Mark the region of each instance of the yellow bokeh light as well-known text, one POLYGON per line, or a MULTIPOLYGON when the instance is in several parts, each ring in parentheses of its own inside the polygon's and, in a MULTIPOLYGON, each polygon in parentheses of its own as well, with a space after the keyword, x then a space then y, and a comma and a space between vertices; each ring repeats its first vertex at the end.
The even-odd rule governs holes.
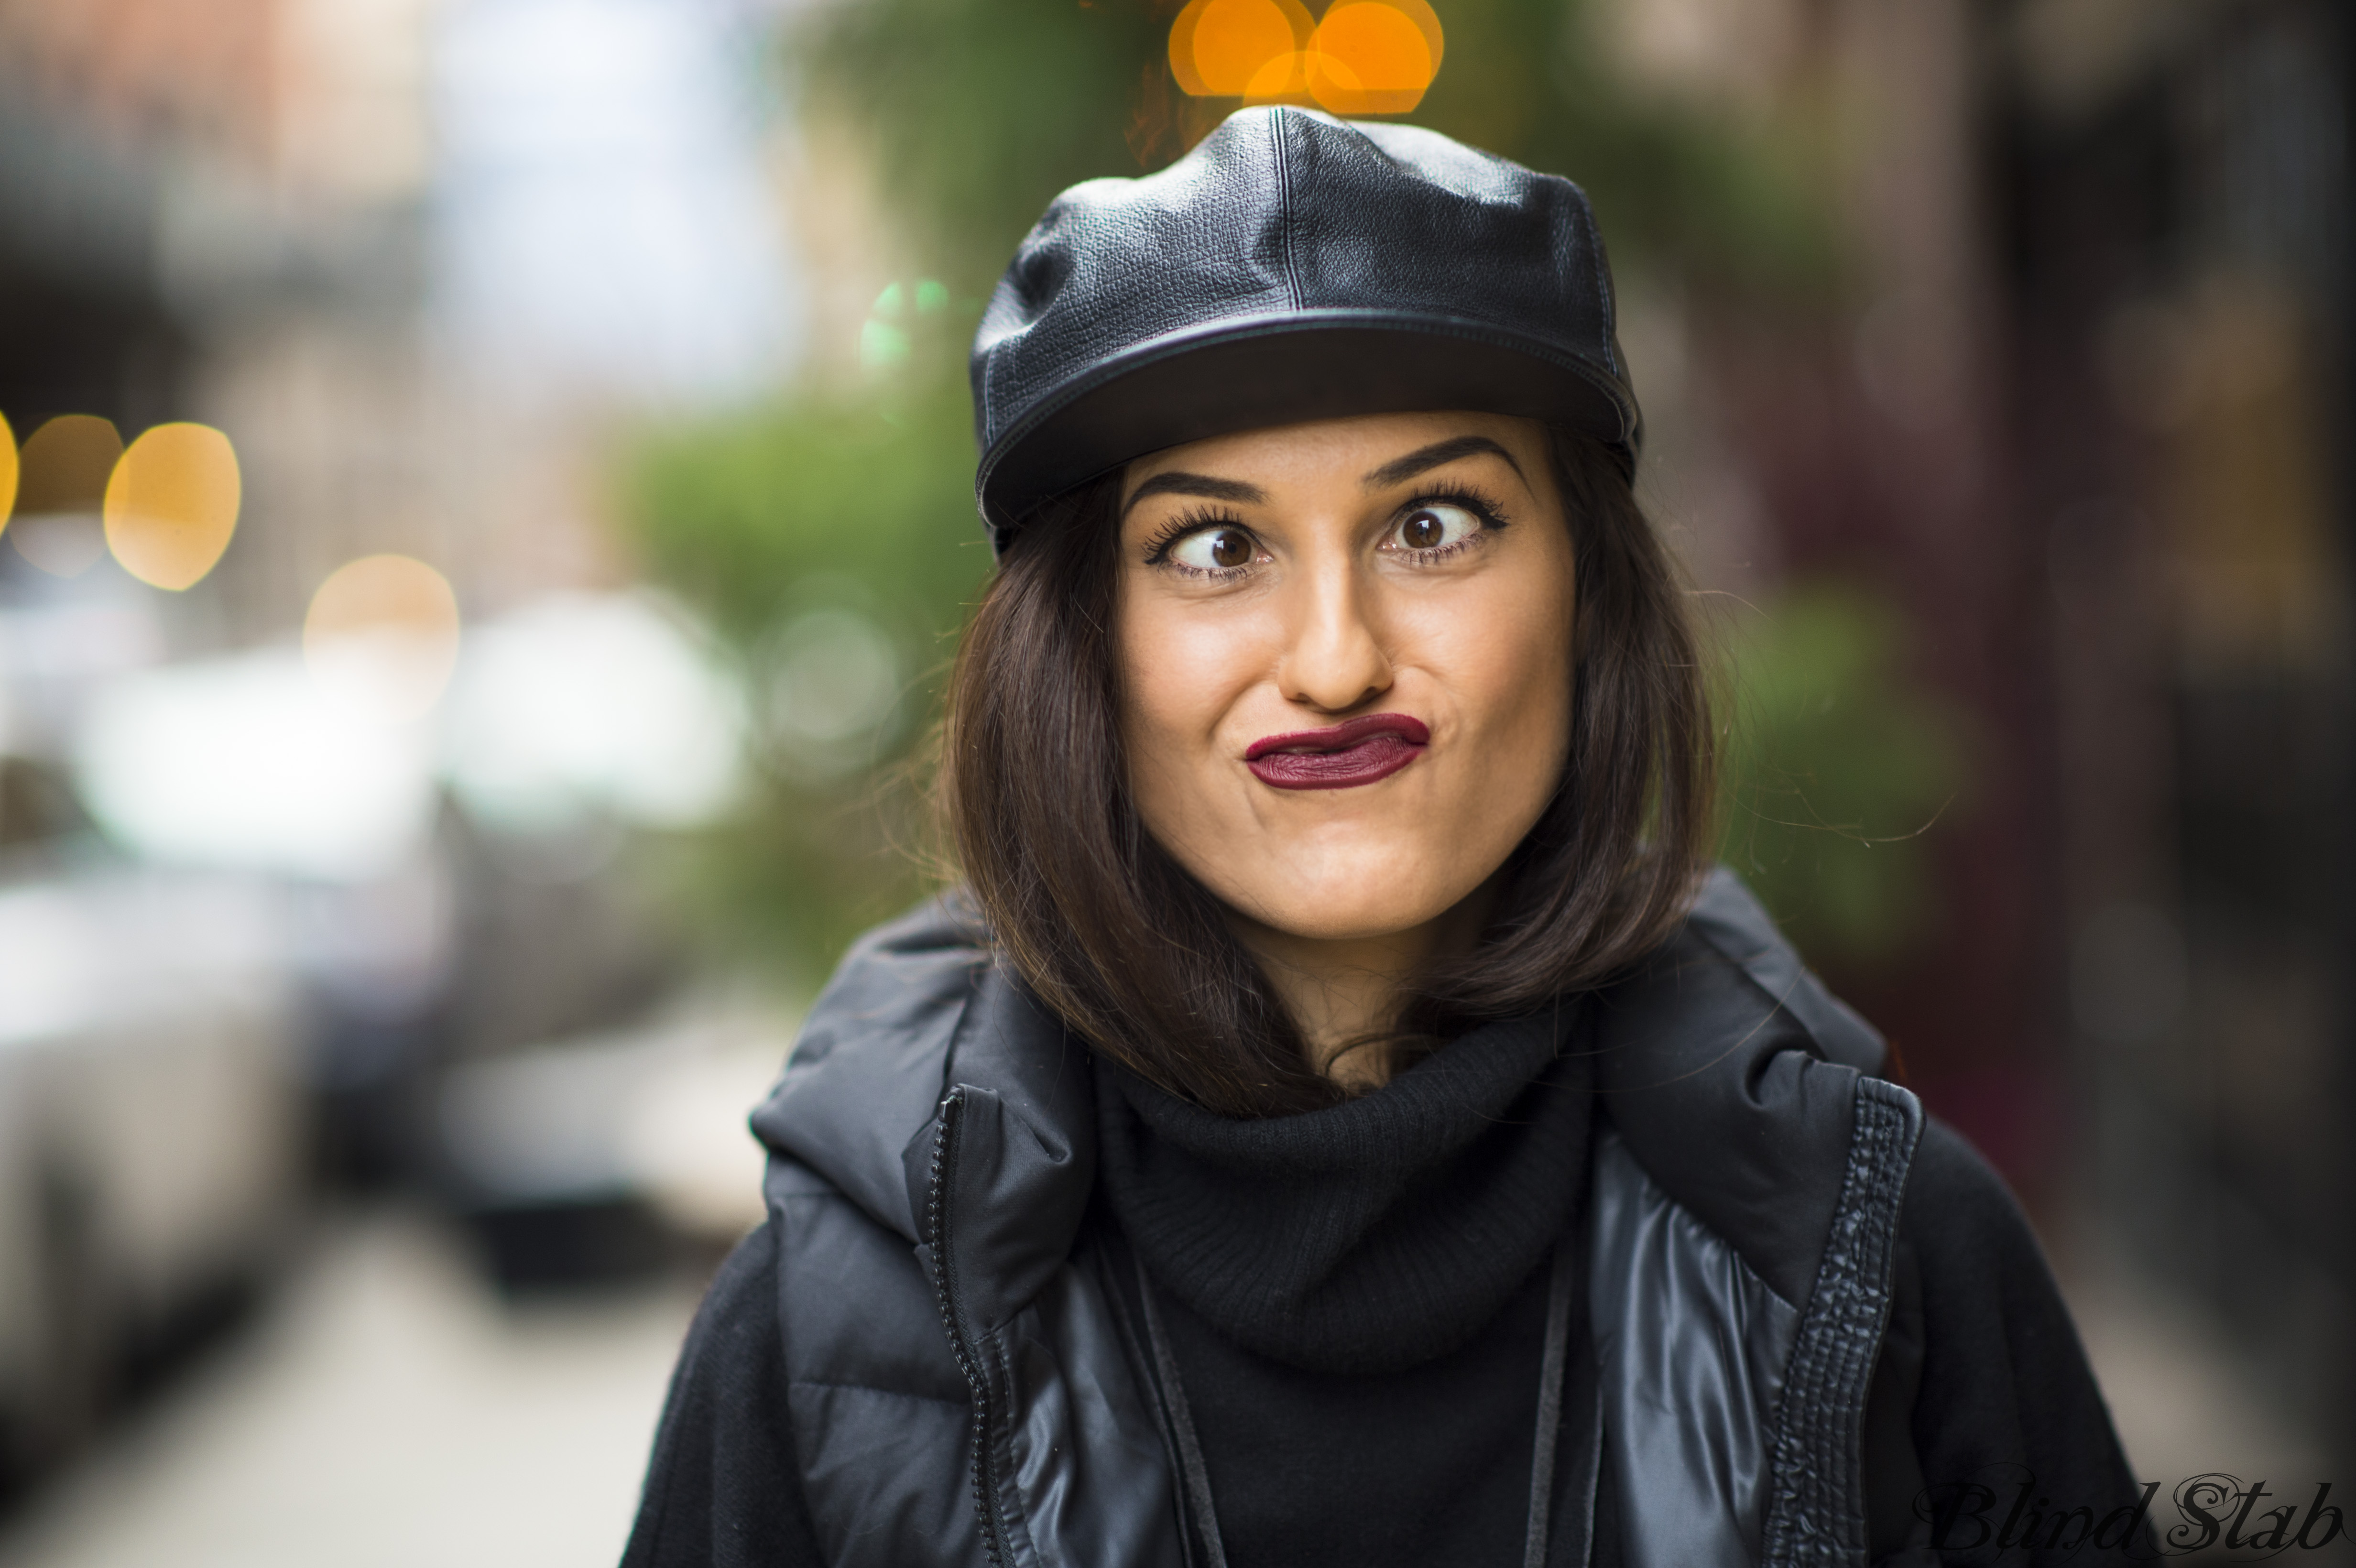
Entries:
POLYGON ((384 553, 351 561, 332 573, 313 595, 304 627, 304 653, 314 677, 332 691, 393 722, 420 719, 434 708, 447 686, 456 662, 461 626, 456 598, 447 580, 432 566, 410 557, 384 553))
POLYGON ((0 529, 4 529, 12 514, 18 484, 19 464, 18 453, 11 427, 4 415, 0 415, 0 529))
POLYGON ((21 453, 16 510, 18 515, 95 513, 100 511, 108 480, 124 447, 112 421, 95 415, 68 414, 48 420, 27 440, 21 453))
POLYGON ((1330 9, 1315 32, 1308 71, 1310 91, 1320 106, 1342 115, 1403 113, 1414 109, 1436 75, 1442 47, 1439 19, 1421 0, 1353 0, 1330 9))
POLYGON ((229 439, 218 430, 194 423, 169 423, 151 428, 137 438, 114 464, 103 496, 105 542, 120 565, 135 579, 162 589, 182 592, 201 580, 220 559, 233 534, 241 506, 241 484, 237 459, 229 439))
POLYGON ((124 448, 112 422, 95 415, 68 414, 46 420, 26 441, 19 453, 12 523, 6 531, 17 555, 44 572, 67 579, 78 576, 105 556, 105 547, 101 515, 106 485, 124 448))
POLYGON ((1271 64, 1303 48, 1314 27, 1307 11, 1297 0, 1191 0, 1173 24, 1168 58, 1181 90, 1193 96, 1243 96, 1253 80, 1271 64))

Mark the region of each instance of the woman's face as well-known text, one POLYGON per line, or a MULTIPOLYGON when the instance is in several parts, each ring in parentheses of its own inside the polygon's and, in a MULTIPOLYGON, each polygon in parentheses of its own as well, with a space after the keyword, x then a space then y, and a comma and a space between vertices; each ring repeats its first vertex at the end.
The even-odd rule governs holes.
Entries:
POLYGON ((1536 823, 1561 775, 1569 745, 1574 552, 1537 423, 1478 413, 1418 413, 1340 419, 1214 438, 1133 461, 1124 475, 1118 601, 1122 728, 1135 797, 1146 827, 1187 871, 1243 919, 1295 939, 1352 941, 1403 935, 1437 921, 1479 889, 1536 823))

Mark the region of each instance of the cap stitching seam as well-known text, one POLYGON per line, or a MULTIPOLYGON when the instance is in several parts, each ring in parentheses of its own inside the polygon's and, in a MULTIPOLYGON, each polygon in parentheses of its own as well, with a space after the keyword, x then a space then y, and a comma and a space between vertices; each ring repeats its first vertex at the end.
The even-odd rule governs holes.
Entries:
POLYGON ((1297 312, 1302 308, 1302 296, 1294 258, 1294 210, 1285 132, 1288 116, 1280 104, 1272 111, 1270 121, 1280 203, 1278 226, 1289 309, 1297 312))

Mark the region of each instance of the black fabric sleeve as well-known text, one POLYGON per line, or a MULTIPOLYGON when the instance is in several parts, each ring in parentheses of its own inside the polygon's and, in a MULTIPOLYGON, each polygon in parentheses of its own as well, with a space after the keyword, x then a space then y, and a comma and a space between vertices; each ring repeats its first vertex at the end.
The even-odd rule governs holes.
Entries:
POLYGON ((694 1318, 672 1380, 622 1568, 820 1568, 822 1561, 801 1491, 786 1404, 786 1385, 776 1306, 777 1248, 766 1222, 741 1243, 723 1264, 694 1318))
POLYGON ((2086 1564, 2152 1560, 2148 1526, 2136 1509, 2146 1495, 2133 1477, 2079 1339, 2034 1233, 2000 1179, 1956 1131, 1934 1120, 1925 1127, 1907 1185, 1900 1230, 1907 1264, 1918 1272, 1922 1361, 1912 1425, 1924 1490, 1914 1501, 1915 1544, 1928 1543, 1932 1553, 1899 1560, 1959 1564, 2086 1564))
POLYGON ((1913 1433, 1913 1418, 1920 1394, 1923 1356, 1923 1321, 1921 1269, 1901 1223, 1893 1272, 1893 1299, 1868 1395, 1862 1435, 1862 1472, 1868 1511, 1869 1561, 1878 1568, 1913 1568, 1937 1561, 1927 1553, 1930 1522, 1916 1518, 1915 1504, 1926 1490, 1913 1433))

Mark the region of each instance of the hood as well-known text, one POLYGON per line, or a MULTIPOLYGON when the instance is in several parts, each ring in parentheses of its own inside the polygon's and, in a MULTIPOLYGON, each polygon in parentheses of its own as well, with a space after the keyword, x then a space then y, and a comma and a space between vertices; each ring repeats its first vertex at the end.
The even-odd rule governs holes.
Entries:
POLYGON ((1879 1034, 1822 987, 1736 874, 1721 866, 1711 874, 1679 932, 1634 973, 1601 995, 1596 1083, 1602 1109, 1636 1160, 1663 1189, 1728 1242, 1786 1302, 1808 1300, 1842 1191, 1856 1121, 1856 1079, 1881 1074, 1887 1050, 1879 1034))
POLYGON ((1090 1059, 1086 1045, 1040 1008, 993 958, 967 901, 952 892, 861 938, 816 1001, 777 1085, 751 1120, 765 1147, 822 1177, 881 1226, 922 1244, 940 1112, 950 1087, 959 1089, 958 1251, 966 1308, 981 1324, 1001 1322, 1030 1300, 1067 1257, 1094 1184, 1096 1154, 1090 1059))

